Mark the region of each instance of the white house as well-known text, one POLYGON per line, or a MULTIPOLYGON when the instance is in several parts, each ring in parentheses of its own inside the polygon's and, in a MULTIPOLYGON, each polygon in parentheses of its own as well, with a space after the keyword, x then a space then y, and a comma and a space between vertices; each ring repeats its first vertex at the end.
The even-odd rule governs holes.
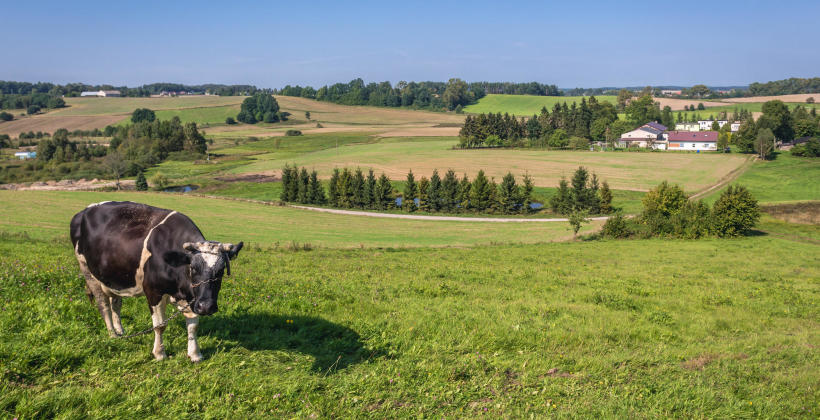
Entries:
POLYGON ((730 128, 731 132, 733 132, 733 133, 738 131, 741 124, 741 122, 732 122, 730 128))
POLYGON ((121 92, 117 90, 100 90, 98 91, 85 91, 81 93, 81 97, 121 97, 121 92))
POLYGON ((700 126, 698 123, 688 122, 685 122, 681 123, 676 123, 675 128, 676 131, 700 131, 700 126))
POLYGON ((13 155, 21 160, 32 159, 36 158, 36 152, 32 151, 26 151, 22 152, 17 152, 13 155))
POLYGON ((699 120, 698 122, 700 131, 706 131, 711 130, 712 125, 714 121, 712 120, 699 120))
POLYGON ((673 131, 668 134, 668 150, 714 151, 717 150, 718 131, 702 131, 698 132, 682 131, 673 131))
POLYGON ((622 134, 618 142, 619 147, 628 147, 632 146, 643 147, 649 147, 650 145, 654 149, 666 150, 665 135, 663 131, 647 125, 646 125, 639 128, 622 134))

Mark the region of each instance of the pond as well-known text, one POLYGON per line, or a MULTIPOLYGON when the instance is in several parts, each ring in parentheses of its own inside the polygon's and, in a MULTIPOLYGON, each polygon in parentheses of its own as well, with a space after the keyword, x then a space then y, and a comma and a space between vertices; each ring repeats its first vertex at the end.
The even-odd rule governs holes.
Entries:
POLYGON ((185 193, 197 190, 200 187, 196 185, 186 185, 182 186, 175 186, 166 188, 162 191, 167 192, 178 192, 185 193))

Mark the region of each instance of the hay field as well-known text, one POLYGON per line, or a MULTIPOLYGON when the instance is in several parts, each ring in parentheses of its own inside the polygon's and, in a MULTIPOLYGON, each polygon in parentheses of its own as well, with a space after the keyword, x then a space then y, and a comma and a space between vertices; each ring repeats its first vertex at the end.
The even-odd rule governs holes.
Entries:
POLYGON ((696 107, 700 102, 707 108, 723 106, 727 104, 721 102, 715 101, 706 101, 694 99, 689 99, 659 98, 657 97, 653 100, 660 103, 660 107, 662 110, 665 106, 669 106, 673 111, 684 110, 685 106, 695 105, 696 107))
POLYGON ((681 184, 687 191, 694 192, 714 184, 744 162, 747 156, 738 155, 678 153, 650 153, 520 150, 494 150, 488 149, 454 150, 455 138, 434 138, 423 141, 401 138, 391 138, 367 143, 364 137, 361 143, 328 148, 301 155, 282 154, 274 151, 271 140, 265 140, 251 144, 255 150, 271 152, 250 156, 257 161, 232 169, 231 173, 268 173, 279 170, 288 162, 316 169, 323 177, 328 177, 334 167, 352 167, 373 168, 378 172, 384 172, 393 179, 400 180, 412 169, 417 177, 430 176, 434 168, 442 171, 451 168, 460 174, 465 172, 472 177, 481 169, 498 180, 509 170, 519 176, 529 172, 537 186, 555 187, 562 176, 570 177, 577 166, 585 166, 607 180, 613 189, 645 191, 665 180, 681 184))
MULTIPOLYGON (((498 112, 527 117, 539 113, 542 107, 546 107, 550 112, 556 103, 561 104, 566 102, 568 106, 574 103, 580 103, 582 98, 590 99, 589 97, 579 96, 545 96, 523 95, 493 94, 489 94, 482 98, 475 104, 470 105, 464 108, 464 112, 471 113, 479 113, 498 112)), ((601 95, 603 96, 596 96, 597 101, 616 103, 617 97, 601 95)))
POLYGON ((68 107, 50 112, 50 114, 63 116, 76 115, 96 115, 129 114, 138 108, 147 108, 155 111, 160 110, 213 107, 240 104, 245 97, 239 96, 202 96, 188 96, 157 98, 131 98, 127 97, 97 98, 64 98, 68 107))
POLYGON ((12 121, 0 123, 0 134, 8 134, 14 138, 21 133, 31 131, 35 132, 40 131, 52 133, 58 129, 63 128, 70 130, 88 130, 96 128, 103 128, 108 125, 116 124, 121 121, 128 118, 128 115, 98 115, 76 116, 68 116, 58 115, 53 112, 49 113, 23 117, 17 117, 12 121))
POLYGON ((820 102, 820 93, 811 93, 809 94, 792 94, 788 95, 766 96, 747 97, 739 98, 733 98, 723 99, 722 102, 739 103, 749 103, 760 102, 760 103, 772 100, 780 100, 784 102, 799 103, 805 103, 807 98, 812 97, 818 102, 820 102))
POLYGON ((375 126, 409 124, 428 126, 446 123, 454 124, 463 122, 465 116, 453 113, 435 112, 397 108, 341 105, 298 97, 280 96, 275 96, 282 110, 291 112, 293 118, 303 120, 305 111, 309 111, 313 122, 344 124, 349 125, 364 125, 375 126))

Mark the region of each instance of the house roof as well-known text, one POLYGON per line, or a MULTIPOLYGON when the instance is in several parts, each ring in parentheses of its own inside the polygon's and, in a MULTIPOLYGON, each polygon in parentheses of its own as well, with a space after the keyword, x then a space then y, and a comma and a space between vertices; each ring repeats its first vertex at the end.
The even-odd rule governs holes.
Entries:
POLYGON ((718 137, 718 131, 701 131, 697 132, 683 131, 672 131, 668 133, 668 141, 703 142, 716 142, 718 137))
POLYGON ((654 122, 650 122, 644 125, 645 126, 651 127, 662 132, 667 130, 668 128, 665 126, 659 123, 652 121, 654 122))
POLYGON ((643 126, 638 129, 639 130, 651 133, 652 134, 657 135, 663 132, 664 130, 655 129, 655 128, 647 126, 643 126))

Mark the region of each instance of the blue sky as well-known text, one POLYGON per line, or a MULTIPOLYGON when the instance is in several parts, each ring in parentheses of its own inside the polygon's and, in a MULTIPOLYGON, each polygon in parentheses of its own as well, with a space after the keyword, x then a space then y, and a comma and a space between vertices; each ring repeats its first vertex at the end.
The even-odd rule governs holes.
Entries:
POLYGON ((537 81, 565 87, 584 87, 682 84, 736 85, 794 77, 820 77, 817 26, 820 1, 620 2, 563 1, 559 2, 395 2, 387 1, 350 3, 317 1, 305 2, 190 2, 164 1, 10 2, 2 7, 3 46, 0 50, 0 80, 103 83, 132 86, 154 82, 253 84, 262 87, 281 87, 286 84, 321 85, 361 77, 366 81, 443 80, 456 76, 469 81, 537 81))

